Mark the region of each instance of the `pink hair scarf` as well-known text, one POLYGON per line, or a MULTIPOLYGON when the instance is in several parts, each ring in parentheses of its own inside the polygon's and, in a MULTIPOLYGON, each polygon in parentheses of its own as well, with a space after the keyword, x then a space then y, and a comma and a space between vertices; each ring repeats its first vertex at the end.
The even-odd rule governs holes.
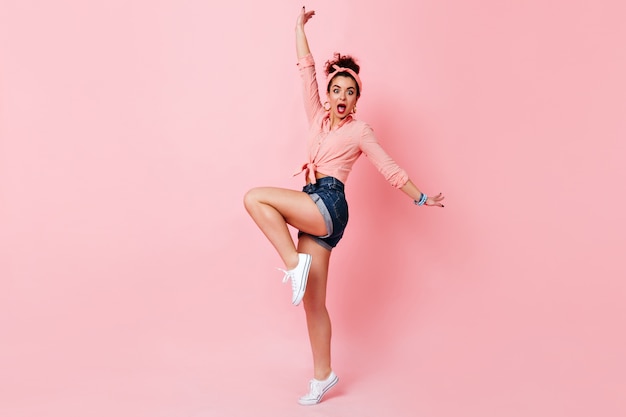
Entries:
POLYGON ((349 74, 353 77, 357 84, 359 89, 359 95, 362 91, 362 84, 360 78, 356 72, 350 68, 340 67, 336 64, 332 66, 336 71, 329 74, 327 78, 327 88, 333 78, 338 74, 342 72, 345 72, 349 74))

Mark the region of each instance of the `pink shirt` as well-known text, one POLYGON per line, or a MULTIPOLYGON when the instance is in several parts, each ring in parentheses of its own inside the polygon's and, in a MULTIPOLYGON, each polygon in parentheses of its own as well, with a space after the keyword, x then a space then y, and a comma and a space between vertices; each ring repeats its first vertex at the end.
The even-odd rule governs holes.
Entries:
POLYGON ((313 56, 309 54, 298 61, 298 66, 303 83, 305 108, 310 127, 308 137, 308 160, 295 175, 305 171, 308 181, 316 183, 315 172, 336 178, 345 184, 354 164, 361 154, 365 154, 368 158, 391 185, 397 188, 403 187, 408 180, 408 174, 393 161, 378 143, 371 127, 364 122, 356 119, 352 115, 348 115, 338 126, 330 130, 330 112, 324 110, 320 100, 313 56))

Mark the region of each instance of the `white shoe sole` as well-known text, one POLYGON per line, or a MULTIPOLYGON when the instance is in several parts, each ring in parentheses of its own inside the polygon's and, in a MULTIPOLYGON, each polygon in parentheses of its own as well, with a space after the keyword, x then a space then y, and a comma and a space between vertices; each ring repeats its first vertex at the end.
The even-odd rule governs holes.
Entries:
POLYGON ((308 276, 312 260, 312 258, 310 255, 305 257, 305 261, 303 278, 300 283, 300 287, 298 288, 298 292, 295 299, 291 301, 294 306, 298 306, 302 300, 305 292, 308 280, 308 276))

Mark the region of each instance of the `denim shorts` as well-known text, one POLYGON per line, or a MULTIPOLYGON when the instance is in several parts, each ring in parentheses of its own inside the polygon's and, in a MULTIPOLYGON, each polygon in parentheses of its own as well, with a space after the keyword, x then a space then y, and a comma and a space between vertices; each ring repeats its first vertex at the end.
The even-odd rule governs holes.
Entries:
POLYGON ((348 222, 348 207, 344 191, 344 184, 340 181, 333 177, 324 177, 317 180, 316 184, 309 183, 303 187, 303 192, 307 193, 316 204, 324 218, 327 228, 328 234, 324 236, 314 236, 300 231, 298 236, 306 235, 310 236, 319 244, 326 249, 331 250, 336 246, 341 239, 348 222))

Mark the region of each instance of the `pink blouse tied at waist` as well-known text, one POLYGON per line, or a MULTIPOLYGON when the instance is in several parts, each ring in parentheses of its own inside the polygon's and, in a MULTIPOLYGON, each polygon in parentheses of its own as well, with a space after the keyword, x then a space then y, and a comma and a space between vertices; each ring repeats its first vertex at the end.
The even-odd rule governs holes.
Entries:
POLYGON ((356 119, 351 115, 346 116, 339 125, 331 129, 330 112, 325 110, 321 104, 315 70, 315 65, 312 55, 308 54, 297 62, 302 81, 304 104, 309 124, 309 129, 307 143, 308 162, 304 163, 294 175, 305 172, 307 182, 316 183, 316 173, 334 177, 345 184, 354 164, 361 154, 365 154, 377 169, 390 184, 397 188, 401 188, 405 185, 409 178, 406 172, 395 163, 379 144, 371 127, 364 122, 356 119))
POLYGON ((314 184, 316 183, 316 177, 315 175, 317 171, 317 168, 315 164, 311 162, 307 163, 305 163, 298 171, 293 174, 293 176, 296 176, 303 172, 305 172, 305 176, 306 176, 308 181, 307 182, 314 184))

